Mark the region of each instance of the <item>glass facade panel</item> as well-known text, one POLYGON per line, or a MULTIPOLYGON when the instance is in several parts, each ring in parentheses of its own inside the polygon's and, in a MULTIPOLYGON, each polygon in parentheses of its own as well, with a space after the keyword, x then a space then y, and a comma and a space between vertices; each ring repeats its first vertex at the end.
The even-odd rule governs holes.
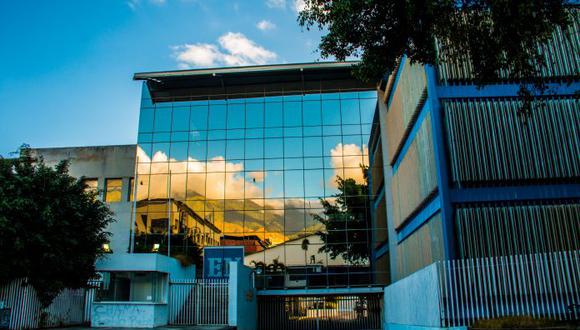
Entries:
POLYGON ((152 136, 139 141, 138 175, 134 251, 139 252, 155 252, 172 255, 187 254, 191 245, 244 245, 246 249, 245 263, 251 267, 266 267, 269 278, 263 280, 269 288, 295 286, 321 287, 368 284, 371 277, 369 273, 370 222, 366 182, 360 165, 368 163, 367 140, 376 103, 375 93, 345 92, 227 100, 184 102, 164 102, 142 108, 139 134, 152 136), (304 278, 299 281, 287 281, 288 274, 304 278))

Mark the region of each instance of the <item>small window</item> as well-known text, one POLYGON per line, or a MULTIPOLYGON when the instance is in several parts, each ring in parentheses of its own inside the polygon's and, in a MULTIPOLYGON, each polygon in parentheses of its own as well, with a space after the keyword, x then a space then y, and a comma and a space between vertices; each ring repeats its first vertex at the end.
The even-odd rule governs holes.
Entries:
POLYGON ((130 178, 129 182, 129 186, 127 200, 131 202, 134 201, 134 185, 135 183, 134 178, 130 178))
POLYGON ((83 179, 83 181, 82 181, 85 187, 85 192, 97 193, 98 191, 98 179, 94 178, 89 178, 91 179, 83 179))
POLYGON ((167 280, 167 275, 159 272, 103 272, 101 285, 97 292, 96 301, 120 301, 125 302, 129 301, 158 303, 165 302, 165 298, 167 289, 165 284, 167 280))
POLYGON ((105 188, 105 201, 109 203, 120 202, 122 199, 122 179, 106 179, 105 188))

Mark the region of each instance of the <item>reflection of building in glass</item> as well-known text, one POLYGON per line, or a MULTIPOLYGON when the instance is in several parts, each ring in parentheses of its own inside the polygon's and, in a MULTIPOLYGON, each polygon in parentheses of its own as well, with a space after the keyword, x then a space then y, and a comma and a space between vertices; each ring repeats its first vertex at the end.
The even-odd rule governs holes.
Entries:
POLYGON ((167 245, 167 233, 170 232, 172 237, 171 244, 171 248, 174 252, 183 250, 186 244, 193 243, 204 246, 212 246, 219 245, 221 230, 216 227, 211 221, 211 217, 203 218, 189 207, 188 205, 180 201, 172 199, 153 199, 137 201, 136 205, 135 232, 135 250, 138 252, 150 252, 154 249, 159 248, 154 244, 160 244, 159 247, 167 245), (179 236, 182 240, 174 239, 179 236))
POLYGON ((260 252, 270 247, 271 243, 268 239, 262 240, 256 235, 237 236, 233 235, 223 235, 220 240, 220 246, 244 246, 244 252, 247 254, 255 253, 256 252, 260 252))
MULTIPOLYGON (((337 181, 339 177, 365 184, 362 166, 368 165, 368 141, 376 104, 376 92, 373 84, 364 84, 351 77, 351 63, 322 63, 312 64, 267 66, 256 68, 212 69, 136 74, 134 79, 145 80, 142 96, 137 157, 137 205, 149 205, 148 209, 140 206, 136 221, 137 245, 140 240, 160 244, 159 251, 167 251, 167 230, 158 229, 167 227, 168 219, 177 219, 177 209, 154 210, 150 201, 172 200, 215 226, 217 230, 203 230, 212 234, 216 244, 199 243, 203 245, 243 245, 253 258, 267 264, 273 262, 268 251, 290 246, 289 242, 305 237, 313 237, 327 229, 319 219, 325 219, 323 200, 334 202, 341 192, 337 181), (144 218, 151 224, 145 226, 144 218)), ((337 232, 330 244, 337 247, 352 246, 368 250, 370 239, 367 228, 355 236, 347 221, 355 221, 346 214, 335 220, 345 224, 334 227, 337 232)), ((301 252, 298 256, 283 254, 278 262, 304 267, 310 263, 309 255, 301 252)), ((317 258, 340 263, 344 269, 340 273, 359 272, 359 266, 325 252, 317 258)), ((318 250, 325 243, 311 238, 311 251, 318 250)), ((361 211, 358 219, 359 223, 371 223, 361 211)), ((324 277, 333 275, 330 268, 324 267, 324 277)), ((364 201, 360 207, 369 208, 364 201)))

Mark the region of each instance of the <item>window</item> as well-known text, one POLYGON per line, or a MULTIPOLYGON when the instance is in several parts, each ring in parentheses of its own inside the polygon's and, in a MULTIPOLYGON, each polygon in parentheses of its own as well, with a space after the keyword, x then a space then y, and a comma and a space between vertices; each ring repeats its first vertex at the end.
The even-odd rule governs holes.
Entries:
POLYGON ((135 183, 134 178, 130 178, 129 183, 129 187, 128 192, 127 201, 134 201, 134 187, 135 183))
POLYGON ((85 179, 82 181, 85 187, 85 192, 97 193, 98 191, 98 179, 94 178, 89 178, 91 179, 85 179))
POLYGON ((109 203, 120 202, 122 199, 122 179, 106 179, 105 188, 105 201, 109 203))
POLYGON ((150 302, 161 302, 165 301, 166 289, 165 283, 167 278, 166 274, 155 272, 102 272, 102 284, 97 293, 97 301, 127 301, 150 302))

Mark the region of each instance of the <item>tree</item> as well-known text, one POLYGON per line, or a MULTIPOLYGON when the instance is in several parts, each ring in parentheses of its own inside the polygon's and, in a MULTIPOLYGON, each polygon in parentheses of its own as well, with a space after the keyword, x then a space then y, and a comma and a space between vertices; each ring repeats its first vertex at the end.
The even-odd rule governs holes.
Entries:
POLYGON ((109 223, 113 221, 112 213, 104 203, 96 199, 96 193, 87 191, 83 181, 68 175, 68 162, 63 161, 54 168, 46 166, 41 159, 33 159, 29 148, 23 147, 18 158, 0 160, 0 284, 5 284, 15 279, 26 278, 28 284, 35 289, 42 304, 47 307, 60 291, 66 288, 79 288, 87 286, 87 281, 96 276, 95 261, 104 253, 103 244, 108 243, 110 235, 105 229, 109 223))
POLYGON ((393 71, 399 59, 405 55, 409 60, 423 64, 435 64, 444 58, 449 61, 463 61, 468 57, 473 65, 476 84, 480 85, 498 80, 501 70, 508 70, 510 78, 521 80, 520 93, 529 102, 534 93, 542 93, 547 89, 544 81, 537 78, 546 64, 539 45, 547 41, 556 27, 563 27, 570 23, 570 15, 564 0, 468 0, 456 1, 412 0, 408 1, 388 0, 305 0, 305 9, 299 13, 298 21, 300 25, 307 28, 317 27, 329 31, 322 37, 319 47, 323 58, 333 56, 342 61, 350 56, 361 57, 361 63, 355 67, 355 74, 365 81, 379 81, 384 75, 393 71), (436 42, 441 44, 441 53, 436 53, 436 42))
POLYGON ((352 264, 361 264, 369 261, 370 253, 370 248, 369 244, 370 232, 370 214, 367 176, 368 168, 361 167, 364 173, 365 183, 361 184, 357 183, 354 179, 350 178, 345 179, 337 175, 337 182, 339 193, 332 196, 336 199, 334 203, 321 198, 320 201, 324 209, 325 218, 317 214, 313 214, 314 218, 325 226, 325 230, 317 232, 323 242, 323 246, 318 251, 328 253, 333 260, 340 256, 346 261, 352 264))

